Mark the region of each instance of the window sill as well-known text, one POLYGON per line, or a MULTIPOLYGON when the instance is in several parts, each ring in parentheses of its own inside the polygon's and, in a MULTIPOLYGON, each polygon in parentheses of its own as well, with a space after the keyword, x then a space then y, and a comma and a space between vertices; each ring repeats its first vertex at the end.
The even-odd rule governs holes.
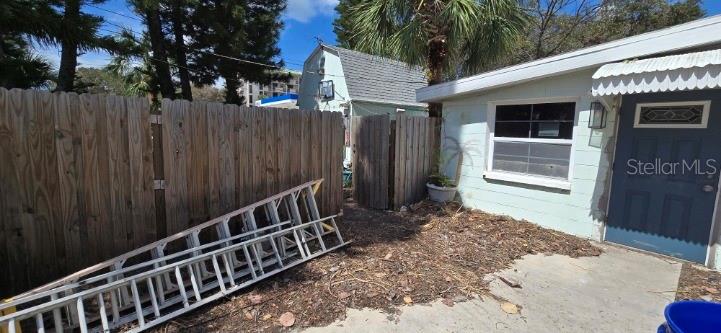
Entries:
POLYGON ((497 180, 545 187, 566 190, 571 190, 571 183, 566 180, 561 180, 548 178, 529 176, 504 172, 491 171, 487 171, 482 175, 486 179, 497 180))

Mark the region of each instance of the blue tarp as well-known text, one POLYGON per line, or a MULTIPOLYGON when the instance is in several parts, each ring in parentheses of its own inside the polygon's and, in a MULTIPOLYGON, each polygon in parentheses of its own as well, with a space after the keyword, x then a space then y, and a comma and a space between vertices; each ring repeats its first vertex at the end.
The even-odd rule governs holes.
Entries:
POLYGON ((260 100, 260 104, 266 104, 275 102, 290 101, 297 100, 299 95, 295 94, 291 93, 292 94, 285 94, 273 97, 271 97, 265 98, 260 100))

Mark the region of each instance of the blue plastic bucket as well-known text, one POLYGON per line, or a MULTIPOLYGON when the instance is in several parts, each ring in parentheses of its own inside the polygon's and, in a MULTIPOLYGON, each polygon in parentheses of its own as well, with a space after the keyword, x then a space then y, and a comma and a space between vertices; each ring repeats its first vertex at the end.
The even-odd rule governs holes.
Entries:
POLYGON ((721 332, 721 303, 701 301, 680 301, 669 304, 664 311, 666 322, 659 327, 657 333, 716 333, 721 332))

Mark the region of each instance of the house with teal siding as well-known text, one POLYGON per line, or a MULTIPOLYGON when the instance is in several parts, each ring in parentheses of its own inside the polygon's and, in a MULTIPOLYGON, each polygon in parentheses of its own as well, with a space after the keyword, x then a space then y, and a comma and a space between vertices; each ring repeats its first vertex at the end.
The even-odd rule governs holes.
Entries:
POLYGON ((719 211, 719 174, 721 166, 721 16, 713 16, 684 24, 555 56, 419 89, 417 102, 440 102, 443 106, 442 152, 446 159, 443 171, 454 178, 459 148, 462 153, 458 193, 465 206, 529 221, 548 228, 599 241, 605 241, 700 263, 717 269, 721 267, 721 215, 719 211))

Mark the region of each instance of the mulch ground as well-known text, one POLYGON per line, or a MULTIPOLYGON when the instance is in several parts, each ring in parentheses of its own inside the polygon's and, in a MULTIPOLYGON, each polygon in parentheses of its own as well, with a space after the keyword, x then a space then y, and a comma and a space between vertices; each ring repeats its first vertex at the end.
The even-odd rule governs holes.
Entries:
POLYGON ((702 299, 708 301, 712 301, 721 302, 721 272, 711 270, 691 264, 685 263, 682 268, 676 295, 676 300, 691 300, 702 299))
POLYGON ((344 209, 344 217, 339 226, 345 238, 354 240, 348 248, 332 253, 257 284, 244 292, 214 303, 159 327, 157 331, 203 332, 208 331, 278 331, 292 324, 292 328, 326 325, 344 317, 348 308, 375 308, 394 313, 402 304, 425 303, 439 299, 449 306, 458 301, 479 295, 487 295, 488 280, 484 280, 485 275, 507 268, 516 260, 525 255, 539 253, 567 255, 573 257, 600 255, 601 250, 585 240, 546 229, 527 222, 476 211, 465 210, 455 203, 444 205, 427 202, 416 204, 408 212, 386 212, 359 208, 349 200, 344 209))

